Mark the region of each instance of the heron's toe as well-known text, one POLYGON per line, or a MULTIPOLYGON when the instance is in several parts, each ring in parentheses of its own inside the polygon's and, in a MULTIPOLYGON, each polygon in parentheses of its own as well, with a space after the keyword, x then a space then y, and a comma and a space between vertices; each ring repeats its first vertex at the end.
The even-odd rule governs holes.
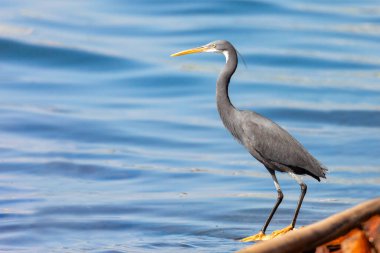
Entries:
POLYGON ((265 234, 261 231, 260 232, 254 235, 247 237, 244 238, 239 241, 244 242, 249 242, 265 240, 269 240, 270 238, 270 236, 265 234))
POLYGON ((269 237, 271 238, 269 239, 272 239, 279 236, 283 235, 290 231, 294 229, 295 228, 291 225, 288 226, 282 229, 278 230, 272 232, 269 237))

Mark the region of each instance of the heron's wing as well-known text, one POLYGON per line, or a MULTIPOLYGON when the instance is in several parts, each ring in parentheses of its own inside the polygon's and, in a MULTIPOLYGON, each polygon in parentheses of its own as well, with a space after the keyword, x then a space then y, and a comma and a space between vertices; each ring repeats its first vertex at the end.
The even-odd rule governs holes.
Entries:
POLYGON ((325 177, 325 172, 327 169, 323 167, 318 160, 317 160, 294 138, 285 130, 272 121, 256 113, 251 114, 243 122, 247 122, 244 126, 244 132, 253 137, 251 140, 249 149, 253 148, 258 153, 266 160, 279 165, 284 165, 295 170, 305 170, 305 173, 313 175, 317 177, 325 177))

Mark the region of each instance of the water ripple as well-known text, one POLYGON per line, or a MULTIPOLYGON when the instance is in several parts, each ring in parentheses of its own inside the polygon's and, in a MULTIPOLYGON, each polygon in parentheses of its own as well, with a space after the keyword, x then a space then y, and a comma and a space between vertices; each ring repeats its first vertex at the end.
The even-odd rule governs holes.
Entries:
MULTIPOLYGON (((260 230, 276 198, 276 191, 269 173, 238 144, 222 126, 215 104, 215 80, 224 63, 223 55, 205 54, 174 58, 168 56, 177 50, 198 46, 217 39, 231 40, 245 57, 247 67, 240 65, 232 80, 230 99, 238 108, 254 110, 274 120, 290 132, 330 169, 327 179, 320 183, 310 178, 304 177, 309 190, 300 213, 297 226, 306 225, 376 196, 380 190, 379 130, 380 126, 380 43, 380 8, 373 2, 321 2, 257 0, 185 1, 163 0, 159 4, 151 0, 109 1, 45 1, 3 0, 0 12, 0 222, 0 252, 196 252, 234 252, 246 245, 235 240, 260 230)), ((299 187, 293 179, 284 174, 277 175, 285 197, 269 228, 273 231, 289 224, 299 197, 299 187)))
POLYGON ((51 68, 60 68, 87 71, 100 71, 131 70, 143 67, 144 64, 118 57, 98 54, 99 53, 87 52, 82 50, 65 48, 61 48, 54 46, 28 44, 6 39, 0 39, 0 51, 2 58, 10 62, 41 66, 45 66, 51 68))

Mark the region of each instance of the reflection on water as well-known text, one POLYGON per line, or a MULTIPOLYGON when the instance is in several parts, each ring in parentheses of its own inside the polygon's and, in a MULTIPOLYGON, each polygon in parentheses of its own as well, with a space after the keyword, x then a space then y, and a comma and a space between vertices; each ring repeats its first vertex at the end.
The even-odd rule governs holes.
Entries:
MULTIPOLYGON (((319 183, 311 179, 307 180, 309 188, 297 225, 306 225, 367 199, 378 196, 380 181, 380 85, 379 6, 371 1, 357 3, 288 1, 165 1, 158 3, 151 1, 37 1, 5 0, 0 11, 0 151, 0 231, 0 251, 17 252, 162 252, 232 252, 246 245, 235 240, 259 230, 275 200, 276 193, 270 176, 224 129, 215 108, 215 79, 225 59, 217 55, 196 55, 175 59, 168 57, 171 53, 219 39, 227 39, 234 43, 247 62, 247 67, 240 66, 230 88, 232 102, 239 108, 253 109, 277 121, 299 139, 330 171, 327 181, 319 183)), ((300 187, 285 175, 279 175, 285 198, 269 229, 273 230, 288 225, 297 202, 300 187)))

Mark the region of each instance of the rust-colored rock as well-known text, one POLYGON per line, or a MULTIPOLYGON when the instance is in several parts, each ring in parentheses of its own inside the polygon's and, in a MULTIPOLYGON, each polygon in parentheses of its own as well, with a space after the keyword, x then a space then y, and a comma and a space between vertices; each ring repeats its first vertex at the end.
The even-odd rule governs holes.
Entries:
POLYGON ((348 233, 331 241, 320 246, 316 249, 315 253, 366 253, 379 252, 376 247, 376 242, 379 243, 380 231, 380 215, 375 215, 367 221, 363 223, 362 228, 354 228, 348 233), (373 247, 375 247, 377 251, 374 251, 373 247))
POLYGON ((346 235, 346 239, 341 243, 341 249, 343 253, 371 253, 371 246, 367 238, 364 233, 364 232, 359 229, 354 229, 346 235))
POLYGON ((346 236, 344 235, 333 240, 318 247, 317 248, 315 252, 316 253, 328 253, 332 252, 337 253, 342 253, 341 248, 341 244, 346 238, 346 236))
POLYGON ((378 215, 371 217, 369 220, 364 223, 363 228, 364 231, 369 241, 374 247, 376 250, 376 252, 380 252, 380 215, 378 215))
POLYGON ((278 238, 275 238, 268 241, 258 243, 249 247, 240 250, 239 253, 308 253, 314 252, 319 253, 380 253, 380 197, 375 199, 365 202, 347 210, 318 222, 310 225, 298 230, 290 232, 278 238))

